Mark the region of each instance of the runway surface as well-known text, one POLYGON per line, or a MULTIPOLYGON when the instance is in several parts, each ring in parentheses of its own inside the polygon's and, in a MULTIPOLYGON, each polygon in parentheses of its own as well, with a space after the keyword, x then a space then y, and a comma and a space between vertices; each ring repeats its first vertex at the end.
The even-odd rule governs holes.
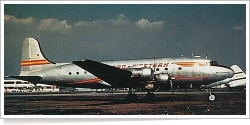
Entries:
POLYGON ((216 102, 208 102, 208 92, 202 91, 194 91, 190 92, 174 92, 172 95, 172 92, 155 92, 156 98, 153 100, 146 100, 146 92, 137 92, 139 100, 126 100, 127 92, 118 93, 118 92, 113 93, 109 92, 108 93, 100 92, 76 93, 4 93, 4 115, 246 115, 246 95, 245 91, 232 91, 234 92, 225 91, 219 92, 221 91, 214 92, 216 96, 216 102))

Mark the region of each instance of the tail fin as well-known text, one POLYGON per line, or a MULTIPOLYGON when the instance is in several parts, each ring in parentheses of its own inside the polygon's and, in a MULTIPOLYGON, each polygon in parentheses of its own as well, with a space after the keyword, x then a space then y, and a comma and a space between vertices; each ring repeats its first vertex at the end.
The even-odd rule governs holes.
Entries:
POLYGON ((21 72, 20 75, 26 75, 31 72, 43 69, 52 64, 54 64, 54 63, 48 60, 43 54, 41 50, 39 42, 34 38, 26 38, 23 43, 22 56, 21 68, 21 72))
POLYGON ((231 79, 231 80, 232 81, 227 84, 231 87, 242 86, 246 86, 246 75, 239 66, 235 65, 232 65, 231 67, 234 71, 234 75, 231 79))

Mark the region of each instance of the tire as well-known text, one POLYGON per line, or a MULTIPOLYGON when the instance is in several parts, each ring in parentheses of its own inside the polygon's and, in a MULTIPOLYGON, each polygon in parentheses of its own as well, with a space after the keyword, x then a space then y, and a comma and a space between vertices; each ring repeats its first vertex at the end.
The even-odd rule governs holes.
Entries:
POLYGON ((210 95, 209 93, 208 99, 211 103, 212 102, 216 101, 216 96, 213 94, 210 95))

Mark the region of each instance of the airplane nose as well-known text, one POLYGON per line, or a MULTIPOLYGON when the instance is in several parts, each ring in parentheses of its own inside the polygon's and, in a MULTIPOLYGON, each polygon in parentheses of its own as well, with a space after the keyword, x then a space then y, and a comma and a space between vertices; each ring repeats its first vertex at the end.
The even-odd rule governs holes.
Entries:
POLYGON ((234 72, 233 69, 230 68, 229 71, 229 76, 227 77, 232 78, 234 76, 234 72))
POLYGON ((217 75, 225 79, 226 78, 230 78, 234 76, 234 71, 229 67, 224 66, 220 66, 216 68, 218 70, 215 71, 217 75))
POLYGON ((232 69, 229 67, 224 67, 225 69, 224 68, 226 75, 225 73, 225 77, 230 78, 232 78, 234 76, 234 72, 233 69, 232 69))

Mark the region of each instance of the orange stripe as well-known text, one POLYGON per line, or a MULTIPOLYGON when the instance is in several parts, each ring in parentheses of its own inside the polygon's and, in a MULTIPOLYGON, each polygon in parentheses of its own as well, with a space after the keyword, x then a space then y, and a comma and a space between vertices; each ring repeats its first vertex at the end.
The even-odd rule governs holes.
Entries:
POLYGON ((78 81, 71 83, 68 84, 80 84, 89 83, 93 83, 100 82, 102 80, 100 78, 96 78, 94 79, 85 80, 81 81, 78 81))
POLYGON ((205 62, 199 62, 198 64, 201 66, 206 66, 205 62))
POLYGON ((31 60, 23 61, 21 62, 21 66, 28 66, 37 65, 50 64, 50 62, 49 62, 45 59, 41 60, 31 60))
POLYGON ((196 62, 176 62, 175 64, 185 67, 191 67, 195 65, 195 63, 198 63, 196 62))
POLYGON ((201 66, 205 66, 206 65, 205 62, 176 62, 175 64, 185 67, 191 67, 195 65, 196 64, 197 64, 201 66))

